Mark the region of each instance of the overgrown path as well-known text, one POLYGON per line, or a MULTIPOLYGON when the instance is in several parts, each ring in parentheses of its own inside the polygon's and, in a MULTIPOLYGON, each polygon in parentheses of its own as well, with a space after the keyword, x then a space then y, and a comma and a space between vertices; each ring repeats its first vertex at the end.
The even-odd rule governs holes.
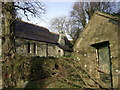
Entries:
POLYGON ((106 86, 102 81, 89 74, 88 72, 81 67, 79 65, 79 61, 75 60, 75 59, 68 57, 63 57, 61 58, 35 58, 32 63, 31 66, 31 73, 32 71, 28 84, 27 82, 26 88, 96 88, 100 87, 101 88, 105 88, 106 86))

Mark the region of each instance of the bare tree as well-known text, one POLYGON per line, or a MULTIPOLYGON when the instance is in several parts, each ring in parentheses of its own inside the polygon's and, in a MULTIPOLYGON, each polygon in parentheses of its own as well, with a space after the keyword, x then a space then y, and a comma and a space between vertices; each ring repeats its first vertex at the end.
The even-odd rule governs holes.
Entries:
POLYGON ((66 16, 61 16, 63 17, 57 17, 52 19, 51 22, 51 27, 50 28, 55 32, 60 33, 64 33, 65 35, 66 27, 66 16))
POLYGON ((74 44, 76 40, 79 36, 80 32, 81 34, 82 28, 81 26, 79 22, 78 24, 74 19, 73 21, 70 17, 67 21, 66 26, 66 34, 69 35, 72 40, 73 45, 74 44))
POLYGON ((85 10, 89 17, 90 20, 95 11, 106 12, 107 13, 111 13, 112 8, 111 10, 111 4, 115 4, 114 3, 106 2, 89 2, 85 3, 85 10))
POLYGON ((78 37, 79 37, 79 33, 81 32, 81 27, 80 26, 82 25, 78 25, 80 24, 75 21, 71 19, 73 18, 68 18, 64 16, 61 17, 59 17, 52 19, 51 24, 51 28, 54 32, 66 34, 69 38, 70 40, 71 38, 73 42, 73 44, 78 37))
MULTIPOLYGON (((114 2, 75 2, 73 6, 72 10, 70 14, 70 18, 71 17, 73 22, 76 22, 74 24, 75 28, 78 28, 76 29, 71 29, 73 30, 77 30, 79 31, 74 31, 79 33, 76 34, 81 34, 79 32, 82 31, 78 29, 80 29, 82 29, 83 30, 91 18, 95 11, 97 11, 109 13, 113 13, 115 11, 112 9, 116 7, 112 7, 115 5, 114 2)), ((76 40, 77 38, 77 37, 80 35, 77 35, 76 40)))
POLYGON ((75 4, 74 2, 73 10, 71 12, 71 18, 77 22, 81 24, 82 28, 84 28, 86 24, 86 14, 84 5, 86 5, 84 3, 86 2, 76 2, 75 4))
POLYGON ((30 16, 36 17, 37 19, 41 18, 41 15, 44 14, 45 14, 46 9, 45 8, 45 4, 42 2, 15 2, 14 5, 16 12, 17 15, 15 16, 19 17, 26 16, 26 17, 28 20, 30 16))
POLYGON ((88 20, 91 18, 95 11, 107 12, 111 12, 111 10, 110 6, 111 6, 110 2, 75 2, 73 6, 73 10, 71 12, 71 17, 77 22, 81 23, 82 27, 84 28, 86 25, 88 20))

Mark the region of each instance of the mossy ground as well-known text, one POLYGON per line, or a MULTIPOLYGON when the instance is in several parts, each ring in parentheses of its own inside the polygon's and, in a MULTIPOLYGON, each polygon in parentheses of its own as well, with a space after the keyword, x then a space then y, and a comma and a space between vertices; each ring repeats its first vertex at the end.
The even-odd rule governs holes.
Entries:
MULTIPOLYGON (((32 88, 38 89, 43 88, 84 88, 88 87, 83 79, 85 76, 85 78, 88 77, 82 69, 77 65, 79 65, 79 61, 75 60, 74 57, 63 57, 59 58, 47 57, 38 57, 26 58, 22 57, 24 58, 19 58, 20 60, 13 62, 12 65, 14 65, 13 69, 9 68, 9 72, 5 71, 7 72, 4 71, 4 78, 6 78, 10 77, 12 79, 5 80, 7 79, 4 79, 4 84, 7 85, 11 85, 15 83, 16 81, 15 87, 10 87, 13 88, 21 88, 29 90, 27 89, 32 88), (8 76, 6 77, 5 75, 7 74, 8 76), (14 72, 11 71, 14 70, 14 72), (14 78, 13 76, 14 74, 14 78)), ((5 62, 3 71, 4 70, 6 70, 6 68, 8 64, 9 63, 5 62)), ((87 82, 87 83, 91 83, 92 82, 89 80, 87 80, 91 82, 87 82)), ((96 86, 92 86, 90 87, 94 87, 96 86)), ((11 67, 11 65, 8 66, 11 67)))
POLYGON ((31 70, 35 70, 34 71, 31 76, 28 83, 27 84, 25 88, 27 89, 28 88, 81 88, 83 84, 84 87, 83 81, 82 83, 80 76, 75 73, 73 68, 72 68, 64 62, 65 59, 70 60, 71 60, 73 59, 68 57, 64 58, 50 58, 52 57, 48 58, 46 58, 42 57, 44 58, 35 57, 33 61, 32 62, 31 70), (77 85, 73 83, 77 83, 79 85, 77 85))

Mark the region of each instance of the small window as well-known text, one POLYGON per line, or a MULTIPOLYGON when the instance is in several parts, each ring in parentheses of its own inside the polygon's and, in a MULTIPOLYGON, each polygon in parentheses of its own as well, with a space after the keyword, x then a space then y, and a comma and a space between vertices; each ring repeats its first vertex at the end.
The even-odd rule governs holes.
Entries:
POLYGON ((33 45, 34 45, 33 48, 34 46, 33 50, 34 48, 33 52, 36 53, 36 44, 35 41, 33 45))
POLYGON ((30 42, 28 42, 28 53, 30 53, 30 42))

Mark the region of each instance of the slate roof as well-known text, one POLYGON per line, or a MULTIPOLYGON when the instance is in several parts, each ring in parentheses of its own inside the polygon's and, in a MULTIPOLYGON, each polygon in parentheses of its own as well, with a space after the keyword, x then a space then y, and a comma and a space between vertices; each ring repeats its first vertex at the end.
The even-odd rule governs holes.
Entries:
POLYGON ((57 43, 59 36, 60 35, 57 35, 50 33, 48 29, 46 28, 31 24, 26 22, 20 21, 16 21, 15 24, 15 36, 21 38, 33 40, 41 41, 42 42, 46 42, 50 43, 57 44, 57 43))
POLYGON ((33 40, 37 41, 50 43, 59 45, 59 47, 66 51, 72 51, 72 45, 68 39, 66 37, 64 38, 65 42, 65 46, 64 47, 60 46, 60 44, 58 42, 59 38, 59 34, 51 33, 47 28, 39 26, 32 24, 22 21, 15 21, 15 25, 14 23, 15 27, 14 29, 15 31, 15 35, 17 38, 21 38, 26 39, 33 40))

